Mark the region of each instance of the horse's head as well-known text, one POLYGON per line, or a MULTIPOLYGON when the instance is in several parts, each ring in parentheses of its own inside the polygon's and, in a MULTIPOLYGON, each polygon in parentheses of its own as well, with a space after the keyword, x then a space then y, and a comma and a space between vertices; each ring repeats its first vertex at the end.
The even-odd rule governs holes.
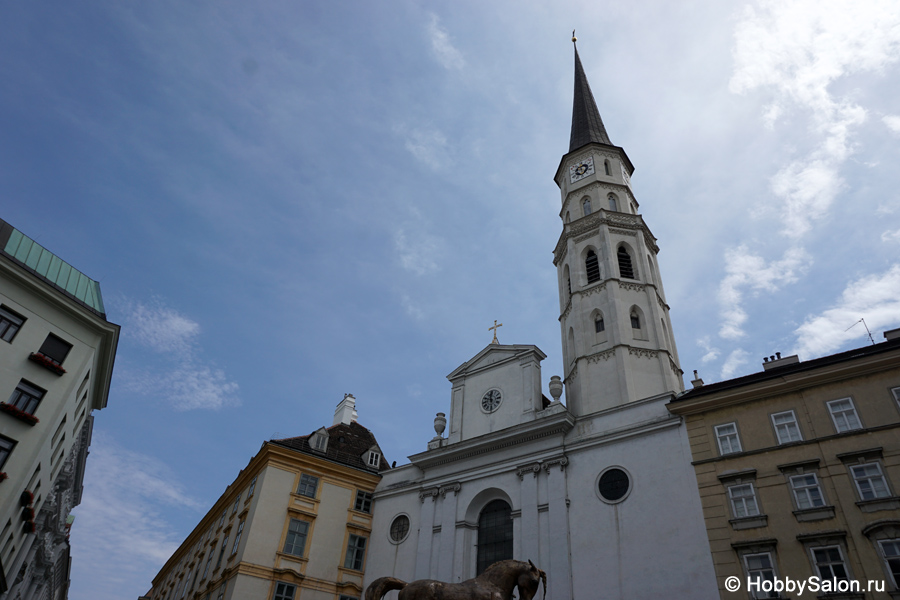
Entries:
POLYGON ((546 595, 546 576, 545 572, 539 569, 529 560, 529 567, 522 571, 517 580, 517 586, 519 590, 519 595, 521 600, 532 600, 535 596, 537 592, 539 584, 543 583, 545 597, 546 595))

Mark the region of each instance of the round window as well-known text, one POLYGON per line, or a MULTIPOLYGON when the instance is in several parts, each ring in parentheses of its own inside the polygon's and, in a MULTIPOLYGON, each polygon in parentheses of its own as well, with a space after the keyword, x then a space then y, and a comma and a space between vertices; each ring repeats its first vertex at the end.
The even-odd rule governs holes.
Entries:
POLYGON ((410 524, 408 516, 402 514, 395 517, 390 528, 390 540, 396 543, 399 543, 405 540, 409 532, 410 524))
POLYGON ((630 491, 631 486, 629 476, 623 469, 616 467, 612 467, 603 471, 598 478, 597 483, 597 490, 598 494, 602 500, 608 503, 616 503, 624 500, 630 491))

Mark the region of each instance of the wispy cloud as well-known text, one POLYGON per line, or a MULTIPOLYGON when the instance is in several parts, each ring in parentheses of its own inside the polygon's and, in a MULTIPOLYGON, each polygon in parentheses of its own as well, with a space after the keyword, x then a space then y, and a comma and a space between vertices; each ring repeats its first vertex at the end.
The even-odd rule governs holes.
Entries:
MULTIPOLYGON (((741 93, 760 88, 772 89, 774 98, 763 117, 771 127, 789 106, 795 106, 811 115, 813 131, 819 136, 818 146, 807 157, 790 162, 772 178, 772 191, 784 204, 785 224, 783 234, 797 238, 807 233, 815 222, 825 216, 844 183, 838 172, 840 165, 853 153, 852 129, 866 120, 867 111, 847 98, 835 98, 828 89, 831 83, 850 74, 867 71, 879 71, 900 58, 900 5, 892 0, 877 0, 861 3, 845 0, 802 0, 782 1, 762 0, 757 8, 747 7, 736 29, 734 50, 735 70, 730 85, 731 92, 741 93)), ((884 122, 891 128, 893 120, 884 122)))
POLYGON ((849 283, 836 304, 818 315, 807 317, 806 321, 794 331, 797 338, 794 353, 800 354, 802 360, 826 354, 837 349, 847 342, 860 339, 865 334, 861 324, 848 330, 863 317, 870 330, 887 329, 900 324, 900 264, 895 264, 886 272, 863 277, 849 283))
POLYGON ((447 139, 443 133, 429 126, 412 127, 405 125, 394 126, 395 133, 403 138, 404 146, 413 156, 417 160, 432 169, 436 170, 447 165, 449 158, 447 150, 447 139))
POLYGON ((810 263, 810 256, 801 248, 789 248, 782 259, 767 263, 762 257, 752 254, 745 245, 726 251, 726 276, 719 285, 718 298, 720 304, 722 323, 718 334, 723 338, 733 340, 745 336, 743 326, 748 317, 743 307, 744 294, 747 289, 752 292, 767 291, 776 291, 780 285, 794 282, 810 263))
POLYGON ((428 34, 430 38, 433 52, 438 61, 446 68, 456 70, 462 69, 465 65, 465 61, 458 49, 454 47, 450 40, 449 34, 441 25, 438 16, 432 13, 428 25, 428 34))
POLYGON ((741 366, 747 363, 747 352, 742 349, 736 349, 730 353, 724 362, 720 374, 722 379, 729 379, 735 376, 741 366))
POLYGON ((435 272, 440 269, 435 259, 438 253, 439 239, 421 230, 410 230, 406 228, 400 228, 395 232, 394 239, 395 251, 402 267, 406 270, 417 275, 423 275, 435 272))
POLYGON ((148 589, 153 576, 180 544, 181 534, 168 524, 167 517, 173 511, 200 512, 204 507, 200 502, 188 494, 167 465, 153 458, 121 447, 107 436, 95 432, 85 476, 84 496, 81 504, 73 511, 76 517, 72 532, 72 557, 79 566, 77 577, 91 580, 91 585, 76 585, 73 589, 90 590, 84 599, 101 600, 121 597, 123 582, 144 580, 148 589))
POLYGON ((166 399, 176 410, 207 409, 217 409, 227 405, 239 404, 237 383, 229 380, 223 371, 204 361, 198 339, 200 332, 199 324, 181 313, 164 305, 161 300, 155 299, 150 305, 124 300, 119 301, 124 311, 123 333, 139 345, 162 356, 158 364, 168 368, 146 368, 140 371, 126 370, 120 376, 124 389, 144 395, 155 395, 166 399))
POLYGON ((885 124, 891 131, 895 133, 900 134, 900 116, 894 115, 889 115, 882 118, 882 120, 885 124))
POLYGON ((720 354, 720 350, 712 346, 709 336, 705 336, 697 340, 697 344, 703 349, 704 353, 701 359, 701 363, 705 364, 716 360, 720 354))
POLYGON ((888 243, 895 243, 900 242, 900 229, 893 231, 888 230, 882 233, 881 238, 882 241, 888 243))

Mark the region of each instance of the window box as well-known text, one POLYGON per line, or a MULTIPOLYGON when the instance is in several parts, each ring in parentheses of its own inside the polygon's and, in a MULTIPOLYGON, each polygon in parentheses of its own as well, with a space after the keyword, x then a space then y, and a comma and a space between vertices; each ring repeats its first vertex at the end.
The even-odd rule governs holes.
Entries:
POLYGON ((22 421, 31 426, 33 426, 39 422, 39 419, 33 415, 23 411, 12 405, 2 402, 0 402, 0 411, 4 412, 22 421))
POLYGON ((29 360, 38 364, 60 376, 66 373, 66 370, 52 359, 39 352, 35 353, 34 352, 29 354, 29 360))

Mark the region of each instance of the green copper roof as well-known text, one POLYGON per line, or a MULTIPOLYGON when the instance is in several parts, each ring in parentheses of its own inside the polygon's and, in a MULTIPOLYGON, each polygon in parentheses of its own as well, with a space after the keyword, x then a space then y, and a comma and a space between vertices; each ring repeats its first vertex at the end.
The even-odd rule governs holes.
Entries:
POLYGON ((105 310, 100 292, 99 283, 91 279, 0 218, 0 243, 4 254, 30 271, 77 301, 105 318, 105 310))

